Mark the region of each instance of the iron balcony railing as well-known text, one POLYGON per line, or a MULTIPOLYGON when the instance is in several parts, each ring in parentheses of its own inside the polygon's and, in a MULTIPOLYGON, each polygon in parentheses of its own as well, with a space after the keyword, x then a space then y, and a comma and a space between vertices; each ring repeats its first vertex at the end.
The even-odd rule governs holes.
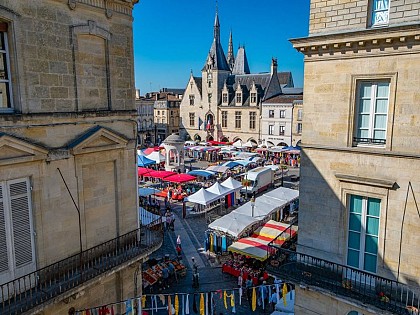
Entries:
POLYGON ((318 287, 341 296, 351 298, 372 306, 397 314, 419 314, 420 304, 419 298, 420 288, 414 289, 405 284, 350 267, 308 255, 280 248, 277 252, 275 256, 272 257, 268 268, 271 273, 296 284, 304 284, 318 287))
POLYGON ((161 246, 163 240, 162 221, 159 219, 147 225, 132 231, 72 256, 35 271, 24 276, 0 285, 0 314, 16 315, 25 312, 38 306, 110 270, 141 255, 149 253, 156 250, 161 246))
MULTIPOLYGON (((298 219, 296 216, 290 223, 290 225, 283 231, 267 244, 269 248, 273 247, 276 249, 283 248, 287 248, 291 246, 289 245, 295 244, 297 240, 297 235, 298 219)), ((269 252, 267 252, 267 257, 269 257, 272 251, 269 252)))
POLYGON ((367 138, 353 137, 353 142, 356 144, 361 144, 378 145, 385 145, 387 140, 383 139, 367 138))

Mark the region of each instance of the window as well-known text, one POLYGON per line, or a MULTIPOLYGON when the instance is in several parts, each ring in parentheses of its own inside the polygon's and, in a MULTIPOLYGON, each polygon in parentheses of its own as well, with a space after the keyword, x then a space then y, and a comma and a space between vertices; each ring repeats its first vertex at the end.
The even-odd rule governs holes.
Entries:
POLYGON ((25 178, 2 182, 0 182, 0 283, 4 283, 34 271, 36 270, 34 242, 33 235, 34 235, 32 217, 30 189, 29 179, 25 178))
POLYGON ((300 134, 302 133, 302 123, 298 123, 297 126, 297 133, 300 134))
POLYGON ((211 103, 212 98, 212 94, 210 92, 208 95, 208 103, 211 103))
POLYGON ((300 121, 302 120, 303 110, 302 109, 298 109, 298 111, 297 120, 300 121))
POLYGON ((285 110, 280 110, 280 118, 285 118, 286 116, 285 110))
POLYGON ((250 112, 249 115, 249 128, 251 129, 255 129, 256 127, 256 112, 250 112))
POLYGON ((274 125, 269 125, 268 128, 268 133, 269 135, 273 135, 274 133, 274 125))
POLYGON ((279 126, 279 135, 281 135, 281 136, 285 134, 285 126, 281 126, 283 125, 279 126))
POLYGON ((347 257, 347 265, 363 270, 374 273, 376 273, 377 267, 378 241, 379 235, 380 206, 381 202, 380 199, 364 197, 356 195, 349 195, 349 223, 348 234, 347 257))
POLYGON ((222 128, 227 128, 227 120, 228 112, 226 111, 222 111, 222 123, 221 121, 222 125, 222 128))
POLYGON ((7 30, 8 26, 6 23, 0 22, 0 111, 7 110, 12 108, 11 89, 10 69, 9 58, 8 46, 7 39, 7 30))
POLYGON ((240 129, 241 127, 241 111, 235 111, 235 128, 240 129))
POLYGON ((229 103, 228 102, 228 94, 227 93, 223 93, 222 98, 222 102, 225 104, 229 103))
POLYGON ((243 93, 239 92, 237 93, 236 94, 236 103, 238 104, 242 104, 242 94, 243 93))
POLYGON ((158 109, 157 114, 158 115, 160 115, 160 111, 158 109))
POLYGON ((171 116, 173 116, 173 110, 171 110, 170 113, 171 116))
POLYGON ((274 118, 274 110, 269 110, 269 118, 274 118))
POLYGON ((372 0, 372 7, 371 9, 372 13, 371 18, 371 22, 372 26, 376 26, 387 25, 389 21, 389 4, 390 0, 372 0))
POLYGON ((386 143, 387 117, 389 98, 389 82, 361 82, 358 87, 357 113, 356 118, 356 127, 354 140, 355 144, 376 144, 383 145, 386 143))
POLYGON ((195 113, 189 113, 189 125, 192 127, 196 126, 195 125, 195 113))
POLYGON ((170 125, 173 126, 174 126, 174 117, 171 117, 170 120, 170 125))
POLYGON ((189 95, 189 97, 190 105, 194 105, 195 95, 189 95))
POLYGON ((257 94, 255 93, 251 93, 251 103, 255 104, 256 102, 257 104, 257 94))

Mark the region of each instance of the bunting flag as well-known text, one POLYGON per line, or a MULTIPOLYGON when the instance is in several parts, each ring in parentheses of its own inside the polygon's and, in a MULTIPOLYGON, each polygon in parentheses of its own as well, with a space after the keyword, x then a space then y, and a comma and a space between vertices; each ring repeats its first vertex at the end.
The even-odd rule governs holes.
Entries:
POLYGON ((196 295, 194 292, 193 299, 193 312, 196 313, 198 312, 197 307, 196 299, 196 295))
POLYGON ((235 302, 235 297, 234 292, 232 289, 231 300, 232 313, 236 313, 235 302))
POLYGON ((225 309, 227 309, 227 293, 225 290, 223 293, 224 305, 225 309))
POLYGON ((185 315, 189 315, 190 314, 189 307, 189 294, 186 295, 185 311, 185 315))
POLYGON ((182 311, 181 315, 185 315, 185 297, 186 296, 182 295, 182 311))
POLYGON ((205 296, 205 300, 206 298, 205 303, 205 315, 208 315, 209 297, 209 293, 206 293, 205 296))
POLYGON ((124 314, 129 315, 135 315, 133 311, 133 309, 132 300, 130 299, 125 302, 126 309, 126 313, 124 314))
POLYGON ((241 286, 239 289, 239 305, 243 305, 241 304, 242 300, 242 297, 243 291, 241 286))
POLYGON ((253 287, 252 296, 252 311, 255 311, 256 309, 257 300, 256 293, 256 289, 257 288, 253 287))
POLYGON ((172 308, 171 297, 172 296, 168 295, 168 315, 172 315, 172 308))
POLYGON ((138 298, 137 302, 138 304, 139 311, 137 312, 141 315, 142 313, 142 298, 138 298))
POLYGON ((200 295, 200 303, 199 301, 200 307, 199 305, 200 309, 200 315, 205 315, 204 302, 204 295, 202 292, 200 295))
POLYGON ((283 285, 282 293, 284 306, 287 306, 286 295, 287 297, 287 286, 285 282, 283 285))
POLYGON ((178 295, 175 295, 174 308, 175 306, 175 315, 178 315, 179 313, 179 300, 178 295))
POLYGON ((144 294, 141 298, 142 308, 145 308, 146 306, 146 297, 144 294))

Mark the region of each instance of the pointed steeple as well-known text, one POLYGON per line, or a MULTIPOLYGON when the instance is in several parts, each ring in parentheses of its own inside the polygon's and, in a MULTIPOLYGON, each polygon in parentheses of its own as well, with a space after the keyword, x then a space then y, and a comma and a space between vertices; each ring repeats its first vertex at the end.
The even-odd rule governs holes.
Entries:
POLYGON ((233 50, 233 44, 232 35, 232 31, 230 31, 229 43, 228 48, 228 52, 227 61, 229 66, 231 70, 232 71, 234 67, 235 61, 233 50))
POLYGON ((282 94, 282 91, 277 72, 277 60, 276 58, 272 58, 270 80, 265 92, 264 96, 264 100, 266 100, 277 95, 282 94))
POLYGON ((234 65, 232 72, 232 74, 240 75, 245 74, 250 74, 250 71, 247 59, 245 50, 245 46, 243 46, 238 48, 237 56, 234 65))
POLYGON ((228 64, 222 46, 220 42, 220 27, 218 14, 216 9, 216 13, 214 25, 214 35, 213 42, 204 66, 203 70, 209 69, 214 70, 222 70, 231 71, 228 64))

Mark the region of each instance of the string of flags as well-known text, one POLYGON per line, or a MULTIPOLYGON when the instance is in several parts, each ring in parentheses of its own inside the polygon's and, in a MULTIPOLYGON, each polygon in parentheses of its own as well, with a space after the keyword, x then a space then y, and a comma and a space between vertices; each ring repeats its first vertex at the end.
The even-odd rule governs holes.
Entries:
MULTIPOLYGON (((213 291, 189 293, 153 294, 149 294, 136 297, 121 301, 94 307, 88 309, 76 310, 72 313, 76 315, 116 315, 115 306, 121 306, 122 310, 118 311, 125 315, 141 315, 143 311, 149 311, 153 314, 159 310, 167 310, 169 315, 189 315, 191 314, 208 315, 214 314, 217 300, 223 301, 223 305, 226 310, 236 313, 236 301, 242 306, 242 297, 245 289, 241 288, 226 289, 213 291), (192 302, 192 313, 190 308, 192 302)), ((250 304, 252 311, 256 311, 257 303, 264 309, 267 308, 266 301, 275 302, 270 298, 275 294, 277 303, 282 295, 284 306, 287 306, 286 296, 289 291, 287 283, 276 283, 273 285, 265 285, 255 286, 248 289, 250 293, 251 300, 250 304)), ((289 300, 293 300, 292 295, 289 300)))

